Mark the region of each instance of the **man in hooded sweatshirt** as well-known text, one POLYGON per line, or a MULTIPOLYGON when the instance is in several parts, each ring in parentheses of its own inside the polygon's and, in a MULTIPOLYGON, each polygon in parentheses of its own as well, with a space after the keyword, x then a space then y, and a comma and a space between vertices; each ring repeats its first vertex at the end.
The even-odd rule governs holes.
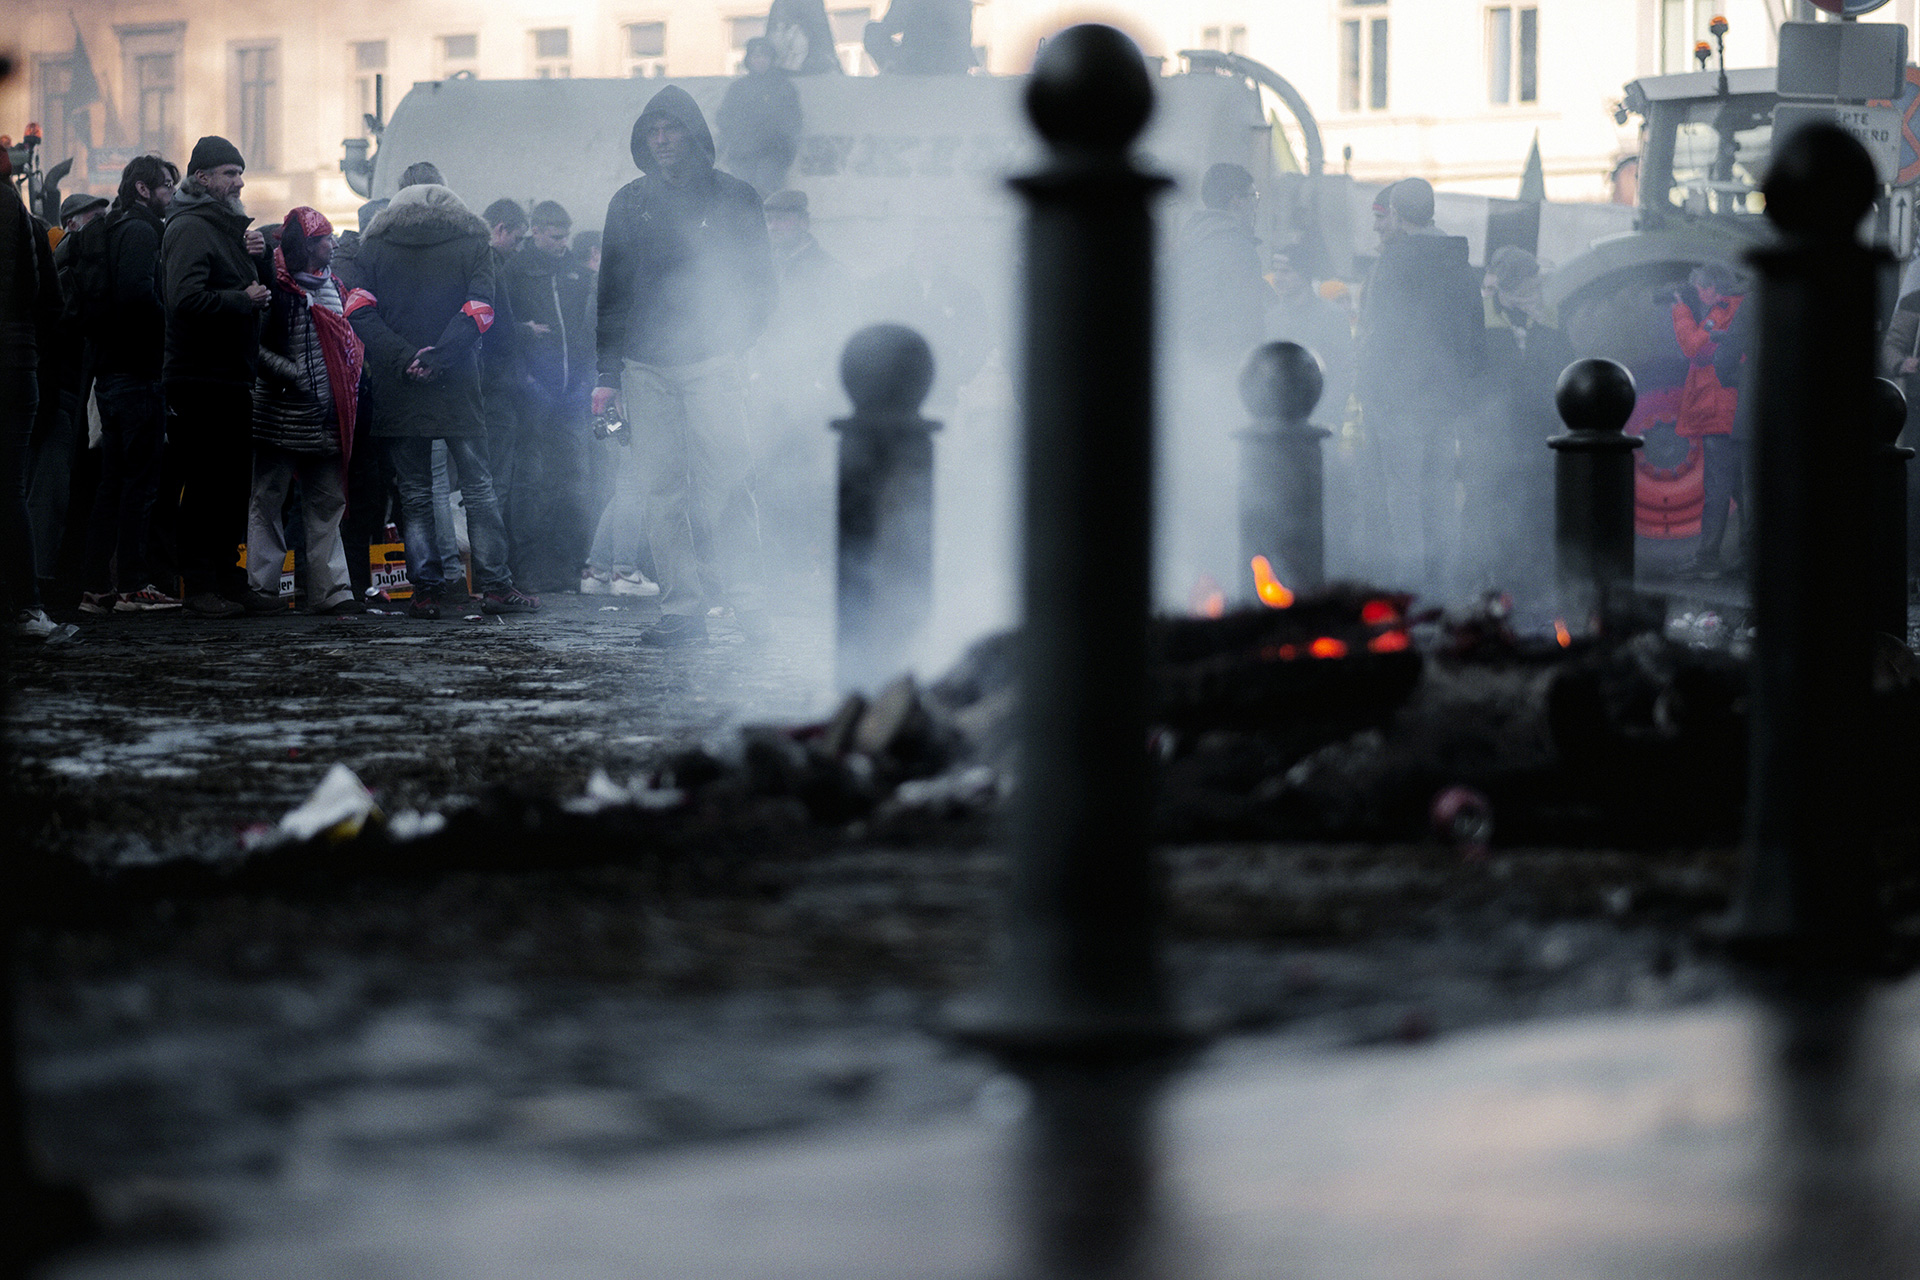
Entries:
POLYGON ((540 602, 516 589, 509 566, 507 535, 493 491, 482 405, 480 353, 482 335, 493 325, 495 281, 487 225, 443 185, 423 183, 402 188, 362 236, 345 312, 364 345, 373 398, 378 407, 373 434, 387 441, 402 502, 412 617, 437 618, 446 569, 434 543, 432 444, 442 439, 459 473, 482 611, 499 614, 534 612, 540 602))
POLYGON ((1358 330, 1358 391, 1384 512, 1384 526, 1372 530, 1374 545, 1392 549, 1396 561, 1389 569, 1403 585, 1442 589, 1449 585, 1457 522, 1454 493, 1460 420, 1472 405, 1485 357, 1486 333, 1480 274, 1471 267, 1466 238, 1442 234, 1434 227, 1434 192, 1425 180, 1410 177, 1393 185, 1383 226, 1381 250, 1366 289, 1358 330))
POLYGON ((162 379, 173 441, 181 451, 185 482, 180 501, 178 540, 186 609, 205 617, 230 617, 246 612, 279 612, 280 601, 250 591, 237 551, 245 543, 251 492, 251 416, 259 332, 272 293, 263 281, 265 244, 239 200, 244 184, 244 157, 227 139, 210 136, 199 139, 190 155, 186 177, 170 203, 160 250, 162 290, 166 316, 162 379))
POLYGON ((714 140, 696 103, 676 85, 656 93, 634 125, 630 149, 643 176, 617 191, 606 214, 598 302, 598 383, 591 401, 596 415, 623 400, 647 496, 647 534, 660 582, 662 618, 641 636, 650 645, 668 647, 702 642, 709 608, 729 604, 750 640, 764 634, 757 512, 753 503, 743 356, 765 326, 776 291, 771 252, 760 198, 749 184, 714 169, 714 140))

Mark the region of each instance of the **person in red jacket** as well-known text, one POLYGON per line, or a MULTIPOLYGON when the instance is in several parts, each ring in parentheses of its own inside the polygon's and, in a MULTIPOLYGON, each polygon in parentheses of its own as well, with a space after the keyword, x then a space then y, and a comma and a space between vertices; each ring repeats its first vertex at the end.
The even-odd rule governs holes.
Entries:
POLYGON ((1739 389, 1722 383, 1714 359, 1745 298, 1737 272, 1723 264, 1710 264, 1694 269, 1686 286, 1676 292, 1671 317, 1678 347, 1689 363, 1675 433, 1681 437, 1700 440, 1703 456, 1704 501, 1699 542, 1694 556, 1681 571, 1692 576, 1716 576, 1723 571, 1720 554, 1732 504, 1742 495, 1744 443, 1734 435, 1739 389))

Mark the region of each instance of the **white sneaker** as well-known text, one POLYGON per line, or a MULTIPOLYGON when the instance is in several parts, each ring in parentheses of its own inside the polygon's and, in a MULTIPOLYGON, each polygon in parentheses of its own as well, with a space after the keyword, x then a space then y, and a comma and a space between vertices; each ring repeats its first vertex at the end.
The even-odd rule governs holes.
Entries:
POLYGON ((24 609, 19 612, 15 625, 15 634, 22 638, 44 640, 56 630, 57 626, 42 609, 24 609))
POLYGON ((622 596, 649 597, 659 595, 660 587, 638 570, 631 571, 615 571, 611 581, 611 594, 622 596))
POLYGON ((588 568, 582 570, 579 591, 581 595, 604 595, 613 593, 612 574, 588 568))

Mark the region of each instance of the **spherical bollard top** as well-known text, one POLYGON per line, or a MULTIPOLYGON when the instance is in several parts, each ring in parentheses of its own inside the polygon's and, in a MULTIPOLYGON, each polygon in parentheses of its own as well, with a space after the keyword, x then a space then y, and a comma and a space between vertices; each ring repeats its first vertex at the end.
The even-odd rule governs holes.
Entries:
POLYGON ((1026 109, 1037 130, 1053 147, 1099 151, 1124 149, 1143 129, 1154 107, 1153 87, 1142 54, 1133 41, 1115 28, 1098 24, 1082 24, 1071 27, 1049 40, 1034 65, 1026 91, 1026 109))
POLYGON ((1324 389, 1324 374, 1321 361, 1311 350, 1292 342, 1271 342, 1254 349, 1243 367, 1238 382, 1239 394, 1248 411, 1257 419, 1305 420, 1318 404, 1324 389))
POLYGON ((1906 424, 1908 408, 1907 400, 1899 383, 1887 378, 1874 378, 1869 387, 1869 406, 1868 411, 1871 437, 1877 444, 1895 445, 1906 424))
POLYGON ((1851 239, 1874 201, 1879 186, 1873 161, 1857 139, 1836 125, 1819 121, 1796 130, 1776 149, 1762 188, 1769 218, 1783 230, 1794 233, 1851 239))
POLYGON ((916 417, 931 388, 935 371, 934 357, 926 340, 912 328, 894 323, 881 323, 861 329, 848 340, 840 360, 840 377, 858 416, 889 415, 916 417))
POLYGON ((1555 404, 1560 416, 1571 431, 1585 433, 1618 433, 1632 416, 1638 392, 1632 374, 1623 366, 1611 360, 1588 358, 1571 363, 1559 377, 1555 392, 1555 404))

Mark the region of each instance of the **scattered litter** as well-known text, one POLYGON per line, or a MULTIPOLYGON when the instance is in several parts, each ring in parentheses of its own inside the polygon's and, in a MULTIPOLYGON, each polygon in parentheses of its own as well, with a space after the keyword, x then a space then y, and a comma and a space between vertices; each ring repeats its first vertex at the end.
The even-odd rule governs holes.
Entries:
POLYGON ((588 779, 583 795, 563 802, 562 807, 566 812, 577 814, 593 814, 609 808, 627 806, 654 811, 662 811, 680 807, 686 802, 686 791, 672 787, 654 787, 648 778, 637 778, 625 786, 613 781, 603 768, 596 768, 588 779))
POLYGON ((72 624, 60 624, 44 638, 42 643, 47 646, 56 646, 68 644, 73 641, 80 631, 79 626, 72 624))
POLYGON ((443 814, 436 812, 423 812, 409 809, 395 814, 388 822, 386 830, 389 837, 396 842, 405 842, 433 835, 446 828, 447 820, 443 814))
POLYGON ((372 639, 366 643, 373 645, 422 645, 427 643, 429 638, 425 636, 408 636, 406 637, 387 637, 372 639))
POLYGON ((505 625, 505 619, 502 615, 480 613, 482 614, 464 615, 464 621, 485 625, 505 625))
POLYGON ((1465 861, 1480 861, 1487 858, 1494 825, 1492 806, 1487 797, 1472 788, 1456 785, 1442 790, 1435 798, 1431 812, 1432 824, 1437 834, 1450 841, 1465 861))
POLYGON ((243 833, 242 844, 248 850, 311 840, 323 834, 334 841, 352 838, 359 833, 369 820, 379 822, 381 815, 372 795, 353 771, 344 764, 336 762, 305 801, 284 815, 276 827, 268 828, 254 827, 243 833))
POLYGON ((984 811, 992 807, 1001 797, 999 776, 994 769, 983 765, 974 765, 952 773, 926 779, 907 780, 898 786, 884 807, 892 812, 924 812, 942 816, 953 816, 984 811))
POLYGON ((616 612, 621 611, 619 606, 606 605, 599 608, 599 612, 616 612))

